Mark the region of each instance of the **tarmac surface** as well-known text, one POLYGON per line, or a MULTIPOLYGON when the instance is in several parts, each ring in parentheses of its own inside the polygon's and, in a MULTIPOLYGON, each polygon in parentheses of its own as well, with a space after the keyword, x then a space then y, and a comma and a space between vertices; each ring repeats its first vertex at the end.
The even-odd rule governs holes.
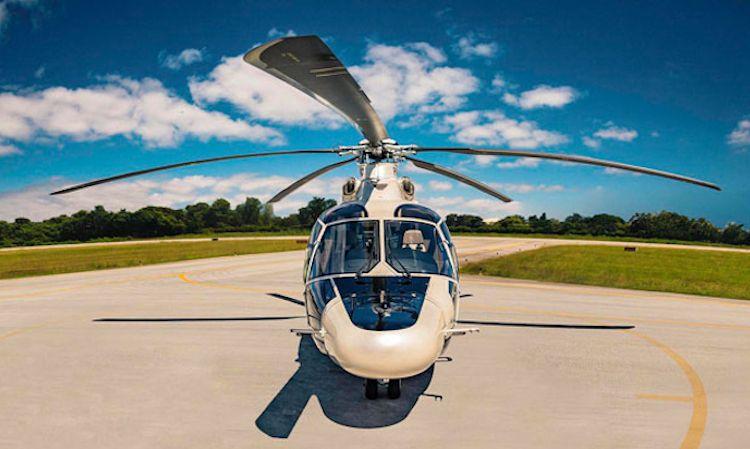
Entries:
MULTIPOLYGON (((461 320, 484 322, 480 333, 454 338, 446 354, 453 360, 438 362, 430 371, 405 381, 401 399, 366 401, 361 381, 346 374, 317 352, 308 339, 295 337, 288 329, 305 327, 304 308, 283 298, 301 298, 302 251, 209 259, 132 268, 0 281, 0 448, 257 448, 272 447, 443 448, 747 448, 750 438, 750 302, 681 295, 465 276, 461 292, 473 294, 462 301, 461 320), (632 324, 633 329, 606 328, 632 324)), ((462 259, 477 258, 534 247, 536 240, 457 238, 462 259)))

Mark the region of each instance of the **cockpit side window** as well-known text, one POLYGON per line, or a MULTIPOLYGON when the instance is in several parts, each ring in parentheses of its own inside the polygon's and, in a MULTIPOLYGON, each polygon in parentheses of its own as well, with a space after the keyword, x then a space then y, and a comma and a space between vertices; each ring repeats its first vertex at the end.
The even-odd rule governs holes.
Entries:
POLYGON ((320 220, 316 220, 311 232, 310 238, 306 250, 305 261, 304 265, 305 269, 303 276, 303 280, 307 280, 307 269, 309 261, 323 225, 320 220))
POLYGON ((342 222, 328 226, 316 248, 310 273, 311 278, 333 274, 350 273, 367 273, 380 261, 378 222, 374 220, 342 222))
POLYGON ((459 262, 458 257, 455 246, 452 240, 450 232, 445 220, 442 220, 439 226, 451 254, 454 266, 454 275, 457 279, 459 274, 458 266, 459 262))
POLYGON ((439 225, 444 237, 447 242, 452 244, 452 240, 450 232, 448 227, 445 221, 443 220, 439 225))
POLYGON ((449 258, 436 227, 427 223, 412 221, 385 221, 385 252, 386 262, 399 272, 439 274, 450 276, 455 274, 449 258))
POLYGON ((308 241, 308 246, 313 246, 316 242, 322 228, 322 224, 320 220, 316 220, 316 221, 312 229, 309 242, 308 241))

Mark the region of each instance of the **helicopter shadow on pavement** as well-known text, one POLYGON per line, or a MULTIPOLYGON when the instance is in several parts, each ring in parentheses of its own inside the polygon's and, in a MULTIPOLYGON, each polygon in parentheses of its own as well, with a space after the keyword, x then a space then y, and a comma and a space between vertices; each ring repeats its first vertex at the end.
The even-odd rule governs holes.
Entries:
POLYGON ((405 419, 430 384, 434 367, 414 377, 403 379, 400 398, 394 400, 386 398, 383 390, 378 400, 367 400, 363 393, 364 388, 362 379, 347 373, 318 351, 310 336, 305 336, 300 339, 297 361, 300 365, 295 373, 282 388, 255 421, 256 426, 267 435, 276 438, 288 438, 311 397, 316 396, 324 413, 330 420, 345 426, 359 428, 375 428, 393 425, 405 419))

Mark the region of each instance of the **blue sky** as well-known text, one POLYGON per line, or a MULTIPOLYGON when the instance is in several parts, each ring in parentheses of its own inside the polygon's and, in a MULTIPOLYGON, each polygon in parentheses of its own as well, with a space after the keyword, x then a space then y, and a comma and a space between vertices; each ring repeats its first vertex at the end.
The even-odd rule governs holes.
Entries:
MULTIPOLYGON (((692 216, 705 216, 720 225, 733 221, 750 224, 748 173, 750 158, 750 2, 479 2, 400 2, 388 8, 374 8, 369 1, 329 1, 324 8, 312 2, 105 2, 6 0, 0 2, 0 220, 23 216, 37 219, 103 204, 109 208, 135 208, 150 204, 173 206, 223 196, 237 202, 247 194, 266 199, 296 177, 336 159, 322 155, 225 163, 185 169, 51 198, 45 194, 57 187, 148 166, 226 154, 288 148, 314 148, 357 143, 357 132, 314 102, 236 59, 254 45, 284 34, 319 34, 352 70, 399 143, 509 147, 579 154, 654 167, 714 181, 725 189, 720 193, 663 179, 608 172, 603 169, 518 160, 430 154, 423 157, 496 185, 518 201, 505 206, 467 187, 405 167, 405 172, 419 183, 418 198, 444 212, 469 212, 495 219, 512 213, 549 215, 562 218, 571 213, 613 213, 627 217, 638 211, 672 210, 692 216)), ((279 214, 294 210, 315 194, 338 198, 340 180, 355 173, 344 167, 278 205, 279 214)))

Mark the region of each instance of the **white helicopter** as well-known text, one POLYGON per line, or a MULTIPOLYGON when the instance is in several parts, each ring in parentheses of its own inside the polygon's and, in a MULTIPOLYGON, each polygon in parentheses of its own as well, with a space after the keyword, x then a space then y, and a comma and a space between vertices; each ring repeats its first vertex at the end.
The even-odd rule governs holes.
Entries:
POLYGON ((174 168, 219 161, 283 155, 334 154, 347 158, 314 171, 295 182, 268 201, 278 202, 311 180, 343 165, 357 163, 360 176, 347 180, 343 186, 341 204, 324 212, 316 221, 310 236, 304 268, 304 293, 309 329, 292 329, 297 335, 310 335, 319 350, 346 371, 365 380, 365 397, 377 399, 380 384, 387 384, 387 397, 399 398, 402 379, 422 373, 434 364, 445 350, 451 338, 479 330, 459 327, 460 289, 456 251, 444 219, 435 212, 415 202, 415 186, 409 179, 398 175, 399 164, 408 161, 419 167, 469 185, 504 202, 511 202, 510 198, 487 185, 449 169, 414 157, 416 153, 435 152, 537 158, 609 167, 662 177, 719 190, 716 184, 658 170, 580 156, 503 149, 441 148, 397 144, 389 135, 366 95, 346 68, 318 36, 302 36, 277 39, 253 49, 243 57, 246 62, 286 82, 342 115, 360 131, 364 138, 358 145, 327 149, 275 151, 225 156, 166 165, 96 180, 57 191, 53 195, 62 194, 121 179, 174 168))

